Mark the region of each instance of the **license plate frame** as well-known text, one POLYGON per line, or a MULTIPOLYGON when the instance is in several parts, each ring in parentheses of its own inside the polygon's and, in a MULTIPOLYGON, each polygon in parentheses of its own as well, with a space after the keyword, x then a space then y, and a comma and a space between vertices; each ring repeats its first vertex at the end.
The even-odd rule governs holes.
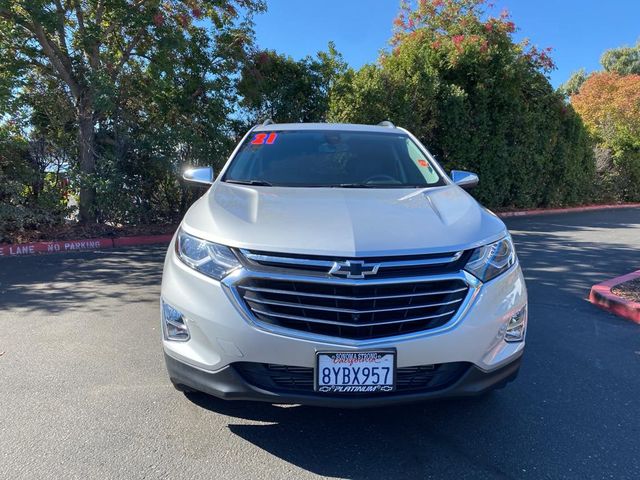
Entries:
MULTIPOLYGON (((346 351, 317 351, 314 372, 314 389, 315 393, 340 395, 349 394, 379 394, 392 392, 396 390, 397 377, 397 351, 394 349, 374 349, 370 350, 346 351), (359 384, 351 383, 347 384, 334 382, 328 385, 324 382, 321 382, 321 365, 322 359, 327 357, 333 360, 337 357, 341 360, 335 364, 347 364, 350 358, 356 363, 361 363, 365 366, 370 365, 374 362, 372 355, 378 355, 378 360, 382 360, 383 366, 390 366, 390 371, 391 379, 383 384, 359 384)), ((354 369, 352 362, 348 367, 353 375, 354 369)), ((355 377, 357 377, 362 372, 358 372, 355 377)), ((336 372, 331 372, 332 376, 336 372)))

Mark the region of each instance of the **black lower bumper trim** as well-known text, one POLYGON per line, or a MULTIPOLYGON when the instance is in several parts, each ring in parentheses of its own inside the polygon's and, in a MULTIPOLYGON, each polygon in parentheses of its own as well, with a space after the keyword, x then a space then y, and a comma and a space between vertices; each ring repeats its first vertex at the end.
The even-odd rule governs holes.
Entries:
POLYGON ((437 391, 402 393, 392 395, 347 397, 331 396, 318 393, 300 394, 264 390, 249 383, 230 365, 214 373, 206 372, 181 362, 165 354, 165 359, 170 378, 177 388, 197 390, 226 400, 241 400, 260 401, 279 404, 298 404, 344 408, 371 407, 415 402, 432 399, 480 395, 494 389, 500 388, 516 378, 521 364, 521 356, 512 362, 494 371, 485 372, 474 366, 470 367, 459 380, 447 387, 437 391))

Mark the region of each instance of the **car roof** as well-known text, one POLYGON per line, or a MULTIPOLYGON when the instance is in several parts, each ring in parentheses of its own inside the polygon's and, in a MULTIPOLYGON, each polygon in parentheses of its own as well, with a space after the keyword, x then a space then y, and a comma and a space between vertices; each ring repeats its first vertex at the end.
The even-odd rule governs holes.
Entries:
POLYGON ((350 131, 369 132, 398 134, 399 133, 405 133, 400 129, 395 127, 374 125, 353 124, 341 123, 282 123, 280 124, 274 123, 266 125, 259 125, 255 127, 254 132, 281 131, 292 131, 317 130, 350 131))

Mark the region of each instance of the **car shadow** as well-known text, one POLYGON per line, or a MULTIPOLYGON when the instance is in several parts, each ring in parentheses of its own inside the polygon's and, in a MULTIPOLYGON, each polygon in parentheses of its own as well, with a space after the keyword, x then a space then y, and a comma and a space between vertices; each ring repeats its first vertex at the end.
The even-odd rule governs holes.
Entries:
MULTIPOLYGON (((225 401, 204 394, 190 393, 185 395, 196 405, 229 418, 228 428, 234 434, 285 461, 318 475, 330 477, 358 479, 429 478, 432 473, 440 478, 443 465, 452 462, 446 469, 452 477, 471 471, 475 472, 474 478, 495 478, 505 475, 492 464, 491 445, 474 444, 487 428, 492 428, 490 418, 499 417, 508 405, 508 399, 497 392, 482 397, 435 401, 404 406, 360 409, 337 409, 287 405, 274 405, 255 402, 225 401), (466 440, 451 438, 451 431, 464 430, 466 440)), ((502 447, 509 448, 506 438, 502 447)))

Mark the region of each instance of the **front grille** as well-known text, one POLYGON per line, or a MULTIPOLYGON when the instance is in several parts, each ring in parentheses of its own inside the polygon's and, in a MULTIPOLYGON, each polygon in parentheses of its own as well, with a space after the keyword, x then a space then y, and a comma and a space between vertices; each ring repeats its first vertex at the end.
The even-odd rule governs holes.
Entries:
MULTIPOLYGON (((257 387, 270 391, 297 393, 308 393, 314 391, 314 368, 246 362, 232 364, 245 380, 257 387)), ((396 391, 387 393, 378 392, 374 395, 391 395, 399 393, 407 393, 426 392, 438 390, 448 387, 460 378, 469 367, 469 363, 463 362, 448 363, 398 368, 396 372, 396 391)), ((352 395, 364 395, 361 393, 355 393, 352 395)))
POLYGON ((468 292, 468 285, 460 279, 451 279, 432 281, 403 282, 390 284, 373 284, 365 281, 352 284, 332 282, 253 278, 247 278, 235 286, 247 307, 259 321, 280 327, 316 334, 359 340, 380 338, 433 329, 444 325, 456 315, 468 292))

